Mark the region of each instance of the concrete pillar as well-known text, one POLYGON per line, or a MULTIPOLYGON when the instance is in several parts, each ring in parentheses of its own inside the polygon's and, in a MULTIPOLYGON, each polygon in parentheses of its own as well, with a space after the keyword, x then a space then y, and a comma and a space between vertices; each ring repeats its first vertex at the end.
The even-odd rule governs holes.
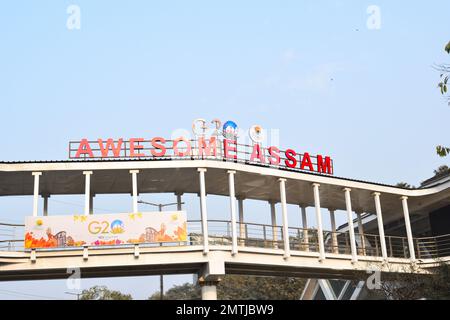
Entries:
POLYGON ((93 194, 91 194, 90 199, 90 201, 89 214, 92 215, 94 214, 94 203, 93 205, 95 195, 93 194))
POLYGON ((333 250, 332 249, 333 253, 339 253, 338 243, 337 238, 336 227, 335 214, 335 210, 333 209, 329 209, 330 216, 331 230, 332 228, 331 238, 333 250))
POLYGON ((351 189, 349 188, 344 188, 343 190, 345 194, 346 207, 347 211, 348 220, 348 224, 350 239, 351 252, 352 258, 352 262, 355 263, 358 261, 356 243, 355 235, 354 230, 352 211, 351 197, 350 195, 351 189))
POLYGON ((276 249, 278 249, 278 232, 276 214, 276 202, 274 201, 270 201, 271 216, 272 232, 273 247, 276 249))
POLYGON ((283 230, 284 252, 284 257, 285 259, 290 257, 290 249, 289 232, 288 219, 287 212, 286 191, 286 179, 282 178, 278 179, 280 186, 280 199, 282 212, 283 230))
POLYGON ((206 254, 209 252, 209 245, 208 224, 207 208, 206 201, 206 193, 205 176, 205 172, 208 170, 205 168, 198 168, 200 185, 200 199, 201 217, 202 223, 203 245, 203 253, 206 254))
POLYGON ((209 301, 217 300, 217 282, 213 281, 207 281, 202 284, 201 285, 201 296, 202 300, 211 300, 209 301))
POLYGON ((176 193, 177 201, 177 211, 182 211, 182 197, 183 193, 176 193))
POLYGON ((133 213, 138 213, 138 188, 137 175, 139 172, 139 170, 131 170, 129 171, 132 176, 132 195, 133 201, 132 199, 133 205, 133 213))
POLYGON ((320 194, 319 190, 320 184, 316 183, 313 183, 313 190, 314 194, 315 208, 317 224, 318 239, 319 251, 319 260, 322 261, 325 259, 325 250, 323 234, 322 219, 321 211, 320 198, 320 194))
POLYGON ((413 262, 416 260, 415 253, 413 238, 410 220, 408 205, 407 201, 408 197, 407 196, 403 196, 401 197, 404 216, 405 224, 407 235, 409 249, 411 262, 413 262))
POLYGON ((235 185, 235 181, 234 177, 236 173, 236 171, 230 170, 229 172, 228 170, 229 184, 229 190, 230 206, 231 222, 232 244, 232 255, 234 255, 238 253, 237 232, 236 223, 237 225, 236 218, 236 204, 235 185))
POLYGON ((304 246, 305 251, 309 251, 309 237, 308 226, 307 217, 306 206, 302 205, 300 205, 302 217, 302 221, 303 235, 305 247, 304 246))
POLYGON ((43 214, 44 216, 48 216, 48 201, 50 197, 50 195, 43 195, 44 204, 43 205, 43 214))
POLYGON ((382 212, 380 200, 380 193, 378 192, 374 192, 373 194, 374 198, 377 217, 378 226, 380 239, 381 248, 383 260, 387 262, 388 258, 387 253, 386 241, 385 237, 383 220, 382 216, 382 212))
POLYGON ((362 221, 362 212, 356 212, 357 216, 358 224, 358 231, 360 238, 361 249, 362 255, 366 256, 366 249, 364 231, 364 227, 362 221))
POLYGON ((245 244, 245 240, 246 236, 244 220, 244 206, 243 204, 244 198, 241 196, 237 198, 238 200, 239 221, 239 236, 241 240, 239 241, 239 245, 242 246, 246 245, 245 244))
POLYGON ((34 184, 33 203, 33 215, 34 217, 38 216, 38 208, 39 190, 39 183, 40 177, 42 174, 42 172, 33 172, 32 174, 34 177, 34 184))

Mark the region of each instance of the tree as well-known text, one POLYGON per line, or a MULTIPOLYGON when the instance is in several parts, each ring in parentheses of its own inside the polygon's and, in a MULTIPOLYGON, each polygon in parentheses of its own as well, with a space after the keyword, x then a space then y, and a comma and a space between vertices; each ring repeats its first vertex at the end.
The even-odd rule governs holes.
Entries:
POLYGON ((445 175, 449 173, 450 173, 450 168, 446 165, 441 165, 441 166, 437 168, 439 169, 434 170, 435 177, 438 176, 445 175))
MULTIPOLYGON (((188 283, 183 283, 185 284, 175 286, 165 292, 164 296, 164 300, 201 300, 201 290, 199 286, 188 283)), ((160 291, 153 293, 149 298, 149 300, 160 300, 160 291)))
POLYGON ((415 300, 419 299, 442 300, 446 300, 450 299, 450 266, 444 263, 439 263, 438 267, 434 269, 431 275, 427 275, 415 273, 414 270, 404 270, 407 272, 401 273, 385 273, 380 284, 381 288, 372 294, 380 294, 377 296, 390 300, 415 300))
MULTIPOLYGON (((225 275, 217 287, 218 299, 223 300, 299 300, 306 282, 305 279, 285 277, 262 277, 234 275, 225 275)), ((196 300, 201 298, 201 290, 199 286, 187 283, 171 288, 164 295, 165 299, 172 300, 196 300)), ((159 299, 159 292, 156 292, 148 299, 155 300, 159 299)))
MULTIPOLYGON (((436 67, 437 70, 440 71, 440 81, 438 85, 438 87, 440 90, 441 94, 446 96, 447 99, 450 106, 450 95, 446 94, 448 93, 448 83, 450 76, 450 64, 441 64, 436 67)), ((443 157, 447 156, 450 152, 450 148, 445 146, 439 145, 436 148, 436 152, 439 156, 443 157)), ((450 54, 450 41, 449 41, 444 50, 449 54, 450 54)))
POLYGON ((124 294, 118 291, 110 290, 105 286, 94 286, 89 289, 85 290, 82 291, 80 298, 80 300, 131 300, 133 299, 131 295, 129 294, 124 294))
POLYGON ((407 189, 414 189, 415 187, 405 182, 400 182, 396 184, 396 187, 407 189))

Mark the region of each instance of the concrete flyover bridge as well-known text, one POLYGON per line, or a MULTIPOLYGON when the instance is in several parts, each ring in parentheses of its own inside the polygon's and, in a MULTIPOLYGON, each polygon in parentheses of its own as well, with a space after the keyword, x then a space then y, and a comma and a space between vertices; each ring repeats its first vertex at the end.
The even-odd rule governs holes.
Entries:
POLYGON ((227 161, 220 159, 187 157, 178 159, 102 160, 23 162, 0 163, 0 195, 4 197, 29 195, 34 197, 30 216, 48 216, 48 198, 57 195, 85 194, 84 215, 95 215, 93 205, 94 195, 107 194, 130 194, 130 212, 138 213, 138 198, 139 194, 173 193, 177 200, 178 210, 182 210, 183 194, 197 194, 200 201, 201 220, 192 220, 192 212, 187 212, 187 241, 168 243, 146 243, 112 246, 89 246, 45 249, 23 249, 21 225, 0 224, 0 230, 5 230, 0 238, 0 281, 67 278, 73 268, 79 268, 81 277, 102 277, 198 273, 204 299, 216 298, 216 284, 224 274, 243 274, 277 276, 291 276, 324 279, 344 279, 363 278, 367 270, 379 270, 385 272, 414 272, 427 274, 438 264, 437 259, 448 264, 450 253, 450 224, 447 213, 450 202, 450 182, 446 181, 413 190, 343 178, 239 160, 227 161), (267 214, 271 224, 251 223, 245 219, 244 203, 246 199, 257 200, 267 204, 267 214), (228 197, 228 207, 219 209, 229 218, 222 220, 208 219, 210 208, 207 195, 228 197), (287 219, 295 214, 301 217, 301 225, 295 225, 287 219), (346 224, 338 226, 336 222, 337 213, 346 217, 346 224), (307 210, 311 211, 315 219, 308 222, 307 210), (44 198, 42 211, 38 206, 39 196, 44 198), (282 221, 277 221, 277 207, 281 212, 282 221), (330 225, 327 231, 323 225, 330 225))

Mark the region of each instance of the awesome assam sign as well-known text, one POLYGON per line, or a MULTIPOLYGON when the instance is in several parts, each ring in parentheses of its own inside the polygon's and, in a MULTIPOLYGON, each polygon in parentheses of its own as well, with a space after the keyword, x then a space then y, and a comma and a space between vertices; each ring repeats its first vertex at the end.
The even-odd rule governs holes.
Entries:
POLYGON ((171 140, 160 137, 148 139, 143 138, 115 139, 110 138, 93 140, 83 139, 79 141, 69 142, 69 158, 81 160, 98 159, 189 159, 193 160, 204 159, 211 159, 227 161, 238 161, 293 170, 314 172, 333 175, 333 160, 328 155, 317 154, 313 155, 308 152, 299 153, 291 148, 282 150, 275 146, 264 147, 260 142, 249 145, 239 144, 235 139, 221 138, 217 136, 206 137, 201 136, 194 140, 181 137, 171 140))
POLYGON ((187 220, 185 211, 175 211, 171 212, 131 213, 80 216, 61 216, 27 217, 25 224, 25 249, 42 248, 55 248, 89 246, 109 246, 146 243, 177 242, 183 242, 187 240, 187 220))

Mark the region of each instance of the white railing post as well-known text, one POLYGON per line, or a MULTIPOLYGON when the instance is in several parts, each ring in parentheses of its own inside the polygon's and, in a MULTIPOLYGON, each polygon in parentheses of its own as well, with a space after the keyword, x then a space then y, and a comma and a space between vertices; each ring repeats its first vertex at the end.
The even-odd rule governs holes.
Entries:
POLYGON ((287 213, 286 192, 286 179, 282 178, 278 179, 280 186, 280 199, 282 212, 283 228, 284 253, 284 258, 289 258, 290 256, 290 248, 289 233, 288 218, 287 213))
POLYGON ((351 252, 352 258, 352 262, 355 263, 358 261, 356 243, 353 221, 352 208, 350 192, 352 190, 349 188, 344 188, 346 205, 348 220, 348 224, 350 239, 351 252))
POLYGON ((131 170, 129 171, 132 176, 132 197, 133 209, 133 213, 138 213, 138 186, 137 175, 139 172, 139 170, 131 170))
POLYGON ((207 170, 206 168, 198 168, 200 184, 200 197, 201 217, 202 223, 203 245, 203 253, 206 254, 209 252, 209 248, 208 225, 208 221, 207 212, 206 197, 205 174, 207 170))
POLYGON ((320 184, 316 183, 313 183, 314 198, 315 204, 315 210, 316 214, 318 238, 319 250, 319 260, 321 261, 325 260, 325 250, 323 233, 322 220, 321 208, 320 201, 320 194, 319 190, 320 184))
POLYGON ((380 198, 380 194, 379 192, 375 192, 372 194, 374 197, 377 218, 380 240, 382 255, 383 260, 386 262, 388 261, 387 251, 385 235, 384 230, 384 226, 383 222, 381 205, 380 198))
POLYGON ((231 221, 232 243, 232 255, 236 255, 238 252, 237 234, 236 223, 236 204, 235 185, 235 181, 234 177, 236 173, 236 171, 230 170, 228 171, 229 179, 229 189, 230 205, 231 221))
POLYGON ((39 189, 39 185, 40 177, 42 174, 42 172, 33 172, 32 174, 34 177, 34 184, 33 203, 33 215, 34 217, 38 216, 38 207, 39 189))
POLYGON ((411 262, 415 262, 416 259, 412 232, 409 213, 408 205, 407 201, 408 197, 407 196, 403 196, 401 197, 404 216, 405 224, 407 235, 409 249, 411 262))

